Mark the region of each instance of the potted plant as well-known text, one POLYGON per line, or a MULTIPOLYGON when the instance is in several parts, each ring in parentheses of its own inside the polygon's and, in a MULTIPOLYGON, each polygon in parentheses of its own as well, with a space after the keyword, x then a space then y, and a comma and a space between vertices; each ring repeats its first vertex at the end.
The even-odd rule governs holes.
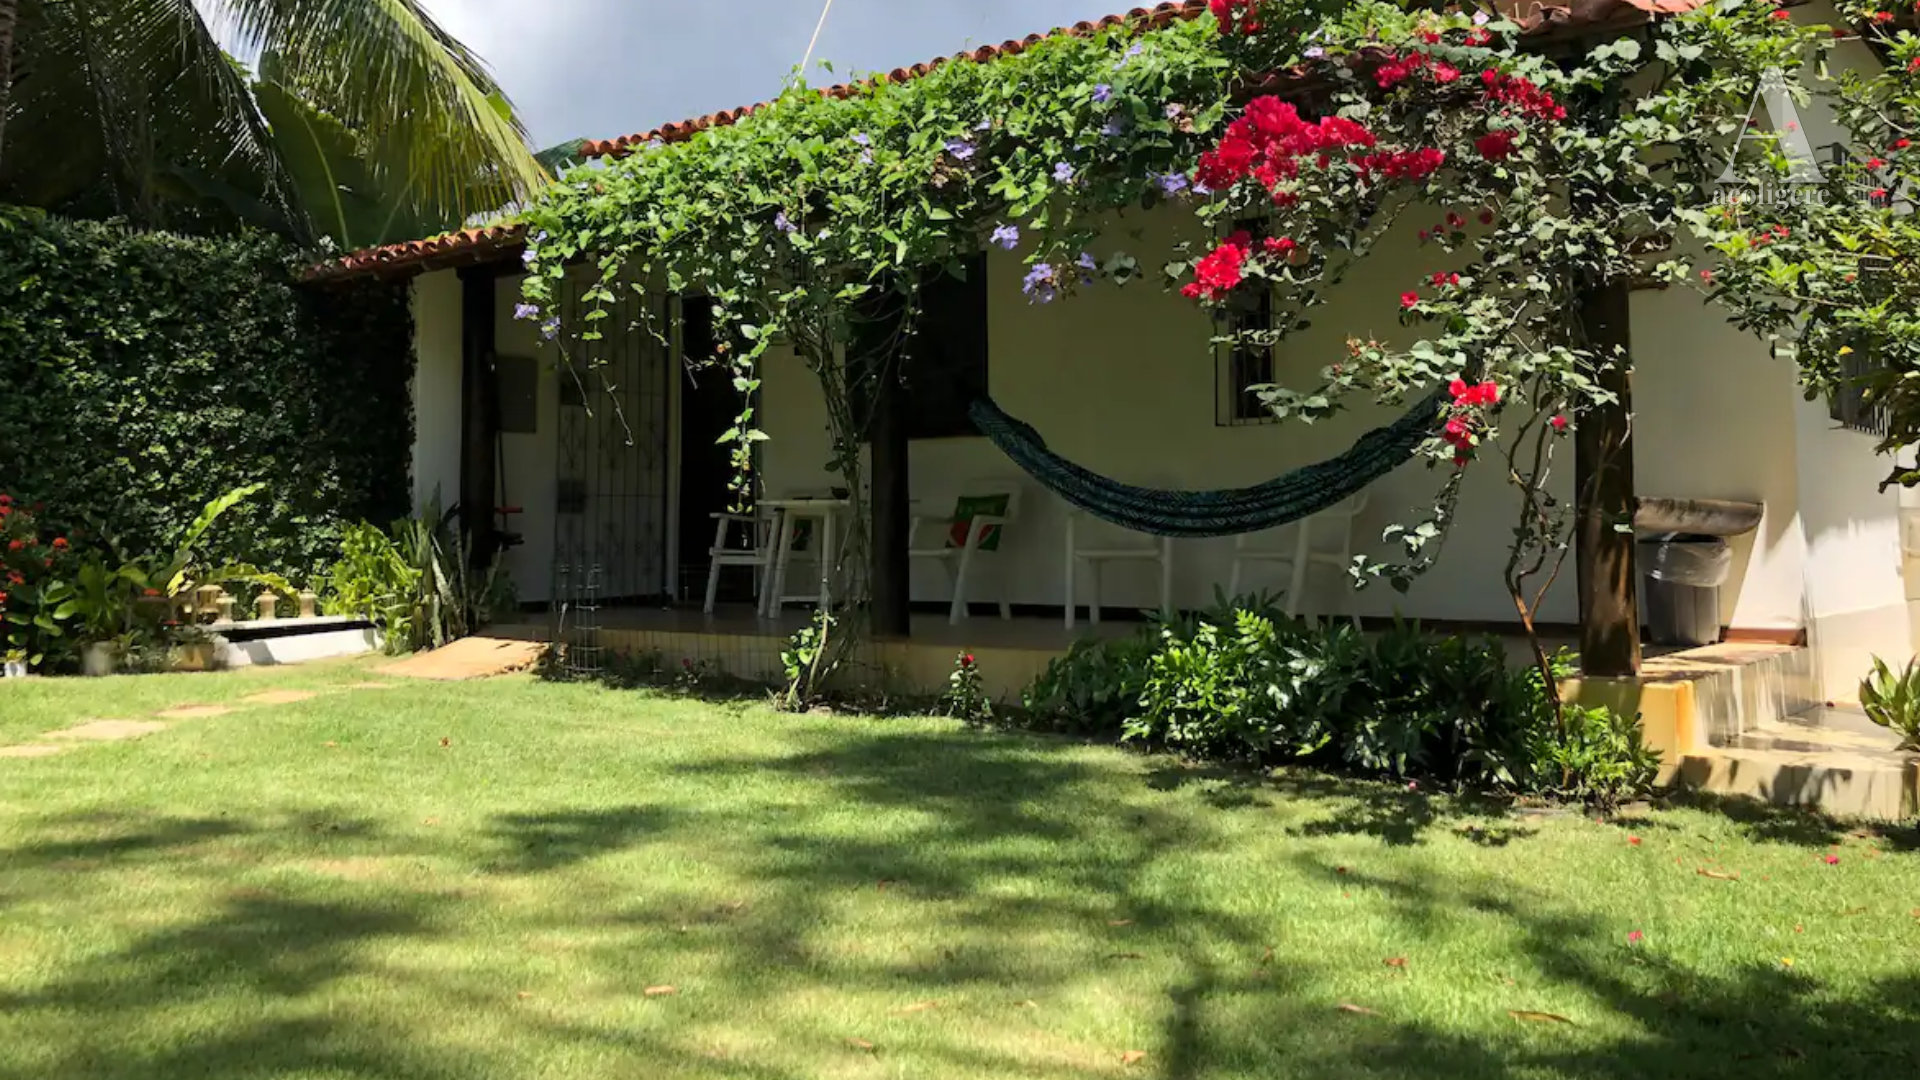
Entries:
POLYGON ((217 642, 213 634, 202 625, 190 621, 167 627, 167 637, 170 643, 168 654, 169 668, 174 671, 199 672, 211 670, 216 662, 217 642))
POLYGON ((70 610, 80 620, 82 645, 81 657, 83 674, 101 676, 115 672, 127 651, 134 625, 134 605, 146 578, 135 563, 111 568, 96 555, 83 562, 75 576, 72 596, 68 603, 70 610))
POLYGON ((0 660, 0 677, 11 678, 18 678, 25 677, 28 673, 26 654, 24 649, 9 649, 0 660))

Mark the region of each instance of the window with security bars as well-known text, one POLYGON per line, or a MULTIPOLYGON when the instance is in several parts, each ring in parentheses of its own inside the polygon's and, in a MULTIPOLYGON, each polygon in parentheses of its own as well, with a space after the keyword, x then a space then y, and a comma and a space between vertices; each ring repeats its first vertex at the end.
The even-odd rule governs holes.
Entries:
MULTIPOLYGON (((1267 332, 1273 329, 1274 308, 1272 289, 1260 282, 1261 287, 1238 288, 1218 315, 1216 327, 1224 339, 1217 348, 1216 426, 1242 426, 1276 422, 1276 418, 1251 388, 1273 383, 1275 375, 1274 346, 1255 344, 1246 340, 1248 333, 1267 332)), ((1245 231, 1257 241, 1266 235, 1267 222, 1263 219, 1245 219, 1234 222, 1234 231, 1245 231)))
POLYGON ((1843 377, 1840 385, 1829 397, 1829 416, 1844 428, 1877 436, 1887 435, 1889 420, 1885 406, 1868 398, 1868 387, 1879 366, 1872 353, 1861 349, 1845 354, 1841 359, 1843 377))

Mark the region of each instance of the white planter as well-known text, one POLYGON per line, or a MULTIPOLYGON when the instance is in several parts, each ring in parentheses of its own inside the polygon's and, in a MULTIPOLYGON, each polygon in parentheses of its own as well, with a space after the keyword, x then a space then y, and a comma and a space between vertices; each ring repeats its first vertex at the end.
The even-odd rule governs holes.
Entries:
POLYGON ((11 678, 25 678, 28 673, 27 665, 24 660, 18 661, 9 660, 0 663, 0 677, 11 678))
POLYGON ((113 674, 117 667, 118 655, 113 645, 107 642, 94 642, 83 647, 82 654, 83 673, 88 676, 99 677, 113 674))

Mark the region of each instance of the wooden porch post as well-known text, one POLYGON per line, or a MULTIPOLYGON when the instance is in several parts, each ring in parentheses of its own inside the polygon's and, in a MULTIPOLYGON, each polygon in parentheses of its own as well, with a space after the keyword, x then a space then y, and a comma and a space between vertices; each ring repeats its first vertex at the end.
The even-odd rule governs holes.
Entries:
POLYGON ((872 490, 871 503, 872 533, 871 599, 872 629, 876 635, 902 637, 910 634, 910 564, 908 546, 911 506, 909 479, 910 449, 905 413, 906 401, 899 372, 890 366, 874 380, 871 452, 872 490))
POLYGON ((1575 433, 1576 559, 1581 631, 1580 654, 1582 674, 1594 677, 1632 677, 1640 672, 1641 656, 1632 524, 1636 503, 1631 435, 1630 283, 1625 277, 1591 283, 1582 291, 1579 313, 1589 345, 1606 354, 1617 350, 1621 358, 1599 375, 1600 386, 1618 396, 1615 403, 1594 408, 1582 419, 1575 433))
POLYGON ((490 264, 464 268, 458 272, 462 285, 462 395, 459 503, 461 528, 471 542, 471 563, 478 568, 490 564, 496 551, 494 504, 497 489, 496 456, 498 425, 494 364, 496 353, 496 270, 490 264))

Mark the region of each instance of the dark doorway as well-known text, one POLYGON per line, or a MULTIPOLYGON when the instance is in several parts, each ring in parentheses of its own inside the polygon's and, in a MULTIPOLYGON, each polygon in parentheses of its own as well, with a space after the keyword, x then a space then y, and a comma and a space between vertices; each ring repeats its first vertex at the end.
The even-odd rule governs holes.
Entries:
MULTIPOLYGON (((682 338, 685 361, 678 375, 681 381, 679 552, 679 600, 703 598, 710 563, 709 552, 716 532, 712 514, 726 510, 730 499, 728 487, 732 477, 731 446, 718 443, 719 437, 731 427, 741 408, 727 368, 708 365, 716 345, 712 301, 690 297, 682 300, 682 338)), ((748 568, 727 568, 721 579, 720 600, 727 602, 752 602, 752 578, 748 568)))

